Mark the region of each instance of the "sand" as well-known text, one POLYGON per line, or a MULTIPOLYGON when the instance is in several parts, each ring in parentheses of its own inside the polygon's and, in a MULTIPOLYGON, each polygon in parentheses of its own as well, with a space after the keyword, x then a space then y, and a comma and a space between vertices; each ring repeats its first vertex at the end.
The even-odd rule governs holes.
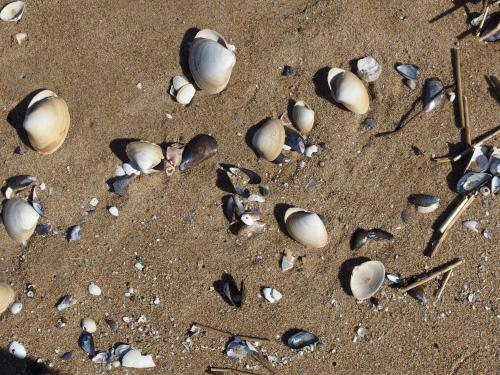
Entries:
MULTIPOLYGON (((0 279, 11 282, 24 307, 19 315, 1 315, 0 348, 17 339, 24 344, 31 359, 41 358, 51 371, 69 374, 90 374, 106 372, 103 365, 94 365, 77 345, 82 317, 92 317, 99 325, 94 337, 97 349, 105 350, 117 342, 128 342, 154 357, 157 367, 150 370, 112 370, 118 373, 202 374, 209 365, 244 368, 244 363, 233 362, 222 353, 227 340, 223 334, 203 333, 192 338, 193 346, 187 351, 182 344, 191 322, 196 321, 237 333, 269 337, 271 342, 262 344, 268 354, 289 358, 286 365, 275 367, 279 374, 367 374, 371 373, 498 374, 498 198, 479 199, 462 218, 478 220, 480 229, 488 228, 493 238, 489 241, 457 224, 434 259, 423 256, 434 226, 457 194, 453 191, 461 167, 432 163, 429 156, 460 149, 460 134, 451 102, 434 112, 419 115, 401 131, 387 137, 375 138, 372 131, 359 126, 366 116, 355 115, 332 103, 324 82, 328 66, 350 69, 353 60, 371 54, 382 64, 382 77, 372 86, 370 113, 383 131, 391 130, 419 97, 424 78, 438 76, 447 84, 454 84, 450 50, 459 35, 469 30, 466 13, 480 11, 481 3, 466 5, 433 22, 428 21, 454 7, 451 1, 250 1, 246 2, 162 1, 45 1, 30 1, 20 23, 0 25, 1 180, 17 174, 33 174, 54 190, 51 197, 41 196, 45 211, 57 233, 44 238, 35 235, 24 250, 0 230, 0 279), (142 176, 132 184, 127 196, 119 199, 105 187, 123 155, 123 140, 136 138, 157 142, 187 140, 199 133, 211 133, 219 142, 219 154, 185 174, 142 176), (185 71, 186 43, 198 28, 213 28, 237 46, 237 62, 227 89, 216 96, 198 92, 190 105, 183 108, 167 95, 170 78, 185 71), (299 160, 283 168, 258 159, 245 140, 248 129, 268 116, 286 112, 291 100, 303 100, 315 110, 317 122, 307 139, 309 143, 324 142, 325 147, 301 169, 299 160), (427 287, 430 302, 426 306, 386 284, 378 294, 379 308, 376 312, 368 302, 358 303, 345 290, 345 267, 359 256, 382 261, 388 271, 408 277, 457 257, 466 261, 453 274, 438 304, 432 304, 437 281, 427 287), (227 193, 216 186, 219 163, 237 164, 258 172, 272 193, 261 209, 269 231, 243 242, 230 233, 220 203, 227 193), (66 99, 71 113, 71 129, 61 149, 49 156, 41 156, 24 143, 17 132, 30 92, 47 87, 66 99), (328 224, 329 244, 321 249, 306 249, 283 233, 279 224, 285 203, 320 213, 328 224), (212 287, 225 271, 244 281, 249 294, 242 310, 229 306, 212 287), (402 223, 401 214, 411 193, 436 193, 443 203, 433 214, 413 215, 410 225, 402 223), (281 335, 296 327, 317 334, 323 343, 312 352, 297 355, 280 341, 281 335), (352 232, 357 228, 381 227, 395 234, 396 242, 370 243, 354 254, 348 245, 352 232), (393 68, 397 62, 418 64, 422 75, 416 90, 410 91, 393 68), (279 269, 280 252, 289 248, 300 260, 294 270, 282 274, 279 269), (284 295, 275 305, 257 297, 262 286, 272 286, 284 295), (74 294, 79 303, 60 313, 53 306, 64 294, 74 294), (68 244, 64 236, 68 226, 82 225, 82 240, 68 244), (130 330, 122 317, 137 319, 144 314, 148 322, 130 330), (93 281, 104 290, 100 297, 87 295, 87 285, 93 281), (93 196, 100 200, 93 215, 82 216, 93 196), (295 67, 298 75, 286 78, 280 74, 285 64, 295 67), (16 32, 27 32, 28 40, 20 46, 11 38, 16 32), (27 298, 22 291, 29 282, 36 288, 35 298, 27 298), (366 337, 354 339, 359 325, 368 328, 366 337), (103 319, 114 318, 119 326, 114 333, 103 319), (113 205, 119 208, 119 217, 112 217, 106 208, 113 205), (65 362, 59 356, 73 350, 73 359, 65 362), (133 266, 138 256, 145 267, 141 272, 133 266), (56 322, 63 315, 69 323, 57 329, 56 322), (23 155, 13 154, 17 145, 27 152, 23 155), (124 296, 130 286, 135 291, 132 298, 124 296), (475 303, 468 302, 469 293, 476 293, 475 303)), ((469 35, 461 40, 463 87, 469 99, 473 138, 498 125, 498 105, 489 90, 485 75, 499 75, 498 45, 484 45, 469 35)), ((2 354, 2 374, 19 374, 23 366, 2 354)))

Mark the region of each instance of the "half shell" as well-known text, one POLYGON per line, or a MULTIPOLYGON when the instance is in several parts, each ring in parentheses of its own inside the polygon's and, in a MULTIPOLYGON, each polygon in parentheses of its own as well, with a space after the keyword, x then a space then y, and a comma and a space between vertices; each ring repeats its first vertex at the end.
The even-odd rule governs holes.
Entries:
POLYGON ((477 173, 469 172, 464 175, 457 183, 457 191, 459 194, 466 195, 476 190, 489 181, 493 177, 489 174, 485 173, 477 173))
POLYGON ((351 111, 357 114, 363 114, 367 112, 369 108, 369 98, 367 90, 362 81, 357 76, 350 72, 337 68, 331 68, 328 74, 328 84, 330 88, 333 99, 342 104, 351 111))
POLYGON ((399 74, 400 74, 405 78, 408 80, 413 81, 417 81, 419 76, 419 68, 417 65, 413 64, 402 64, 395 67, 399 74))
POLYGON ((290 208, 286 211, 284 219, 289 235, 298 242, 308 247, 317 248, 323 248, 327 243, 328 237, 325 225, 319 216, 314 213, 306 211, 300 208, 290 208))
POLYGON ((500 174, 500 149, 494 149, 490 159, 490 165, 489 169, 491 174, 499 176, 500 174))
POLYGON ((282 121, 277 119, 268 119, 256 131, 252 138, 252 145, 259 156, 269 161, 273 161, 281 154, 285 140, 285 130, 282 121))
POLYGON ((197 165, 207 159, 215 155, 218 151, 218 144, 216 140, 212 136, 204 134, 199 134, 190 140, 186 145, 182 153, 182 160, 179 167, 179 171, 184 171, 192 167, 197 165))
POLYGON ((490 161, 488 156, 490 147, 484 146, 476 146, 467 166, 465 169, 466 171, 475 172, 483 172, 487 171, 490 164, 490 161))
POLYGON ((287 346, 292 349, 298 350, 316 343, 319 342, 319 338, 313 334, 305 331, 298 331, 289 337, 287 341, 287 346))
POLYGON ((314 111, 302 101, 297 101, 294 106, 292 112, 292 117, 293 123, 298 130, 303 133, 308 133, 312 128, 314 124, 314 111))
POLYGON ((70 116, 67 104, 53 92, 49 90, 43 90, 34 96, 28 106, 24 120, 23 127, 27 133, 31 145, 34 149, 43 154, 50 154, 56 151, 63 143, 68 133, 70 122, 70 116))
POLYGON ((196 83, 201 89, 213 94, 218 93, 225 89, 229 81, 232 70, 236 62, 236 58, 233 52, 228 47, 223 38, 217 33, 208 29, 204 29, 197 34, 189 50, 189 65, 192 76, 196 83))
POLYGON ((8 22, 16 22, 20 20, 24 12, 26 6, 23 1, 14 1, 7 4, 1 9, 0 14, 0 20, 8 22))
POLYGON ((442 82, 439 78, 433 77, 426 80, 423 89, 422 99, 423 101, 423 108, 424 112, 430 112, 438 108, 442 104, 445 94, 444 90, 444 86, 442 82))
POLYGON ((164 157, 162 149, 159 145, 150 142, 144 141, 135 141, 130 143, 126 147, 126 153, 129 159, 134 163, 134 167, 136 167, 144 173, 150 173, 154 170, 151 170, 160 163, 164 157))
POLYGON ((12 239, 24 245, 34 232, 39 218, 40 216, 30 204, 21 198, 15 197, 13 199, 8 199, 4 205, 3 212, 3 221, 7 232, 12 239))
POLYGON ((9 306, 14 300, 15 295, 14 291, 10 285, 6 283, 2 282, 0 282, 0 314, 1 314, 5 311, 6 311, 9 306))
POLYGON ((354 297, 359 300, 364 300, 374 295, 382 285, 385 277, 385 266, 379 261, 367 261, 358 266, 353 269, 350 281, 351 290, 354 297))

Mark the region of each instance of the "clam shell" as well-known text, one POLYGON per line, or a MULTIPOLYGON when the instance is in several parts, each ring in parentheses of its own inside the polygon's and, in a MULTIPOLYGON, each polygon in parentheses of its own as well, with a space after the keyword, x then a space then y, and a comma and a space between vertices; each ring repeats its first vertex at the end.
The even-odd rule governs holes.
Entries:
POLYGON ((479 173, 469 172, 464 175, 457 183, 457 191, 459 194, 466 195, 476 190, 489 181, 493 177, 489 174, 485 173, 479 173))
POLYGON ((424 112, 430 112, 438 108, 442 104, 445 95, 444 90, 444 86, 441 80, 437 77, 433 77, 426 80, 423 89, 422 99, 423 101, 423 108, 424 112))
POLYGON ((333 99, 342 104, 351 111, 357 114, 363 114, 367 112, 369 108, 369 98, 367 90, 362 81, 357 76, 350 72, 337 68, 331 68, 328 74, 328 84, 330 88, 333 99))
POLYGON ((14 1, 7 4, 1 9, 0 14, 0 20, 8 22, 16 22, 20 20, 24 12, 26 6, 23 1, 14 1))
POLYGON ((359 300, 364 300, 374 295, 382 285, 385 277, 385 266, 379 261, 367 261, 355 267, 352 272, 350 283, 351 290, 354 297, 359 300))
POLYGON ((298 350, 316 343, 319 342, 319 338, 313 334, 305 331, 298 331, 289 337, 287 341, 287 346, 292 349, 298 350))
POLYGON ((50 154, 56 151, 63 143, 68 133, 70 122, 70 115, 66 102, 50 90, 43 90, 34 96, 28 106, 26 114, 23 123, 23 129, 27 132, 30 143, 34 149, 43 154, 50 154))
POLYGON ((413 64, 401 64, 396 67, 397 72, 402 75, 405 79, 412 81, 417 81, 419 76, 419 68, 417 65, 413 64))
POLYGON ((138 167, 143 173, 148 173, 152 172, 152 169, 160 163, 164 157, 162 149, 159 145, 150 142, 144 141, 135 141, 130 143, 126 147, 126 153, 129 159, 134 163, 134 167, 138 167))
POLYGON ((483 146, 475 146, 473 152, 465 170, 472 172, 483 172, 487 171, 490 164, 490 161, 488 155, 491 147, 483 146))
POLYGON ((151 355, 142 355, 140 351, 134 348, 133 348, 126 352, 122 359, 122 366, 129 368, 151 368, 156 366, 151 355))
POLYGON ((491 190, 492 194, 496 194, 499 190, 500 186, 500 177, 498 176, 494 176, 491 181, 491 190))
POLYGON ((269 161, 274 161, 280 154, 283 148, 285 141, 285 130, 281 120, 275 119, 268 119, 256 131, 252 138, 252 145, 259 156, 269 161))
POLYGON ((34 232, 39 218, 40 216, 30 204, 21 198, 15 197, 13 199, 8 199, 4 205, 2 217, 3 219, 4 225, 9 236, 17 242, 24 244, 31 236, 34 232))
POLYGON ((97 330, 97 326, 96 322, 92 319, 87 317, 87 318, 82 319, 81 324, 82 329, 86 332, 93 333, 97 330))
POLYGON ((306 211, 300 208, 289 208, 285 214, 284 220, 286 224, 287 230, 291 237, 300 243, 308 247, 317 248, 322 248, 327 244, 328 238, 327 232, 324 223, 318 215, 314 213, 306 211))
POLYGON ((9 306, 14 300, 15 295, 14 291, 10 285, 6 283, 2 282, 0 282, 0 314, 1 314, 5 311, 6 311, 9 306))
POLYGON ((494 175, 500 176, 500 149, 494 149, 489 162, 490 164, 489 168, 490 172, 494 175))
POLYGON ((271 303, 275 303, 279 301, 282 297, 282 294, 278 291, 275 289, 267 287, 266 287, 262 289, 262 295, 267 301, 271 303))
POLYGON ((236 62, 236 58, 233 52, 230 50, 222 37, 214 31, 205 29, 200 31, 195 38, 190 48, 188 61, 191 73, 196 83, 201 89, 213 94, 218 93, 225 89, 229 81, 232 70, 236 62))
POLYGON ((376 81, 380 77, 382 70, 380 64, 371 56, 367 56, 357 61, 357 73, 360 78, 364 81, 369 83, 376 81))
POLYGON ((13 341, 9 344, 8 348, 8 352, 15 357, 19 359, 25 359, 27 355, 27 352, 25 348, 22 344, 17 341, 13 341))
POLYGON ((307 133, 310 132, 314 124, 314 111, 306 104, 302 101, 297 101, 294 106, 292 112, 292 119, 293 123, 298 130, 303 133, 307 133))
POLYGON ((216 154, 218 150, 218 144, 216 140, 212 136, 204 134, 199 134, 190 140, 186 145, 182 153, 182 160, 179 166, 179 171, 184 171, 191 167, 195 166, 216 154))
POLYGON ((185 105, 189 104, 194 96, 196 92, 196 91, 195 87, 191 84, 187 84, 179 89, 176 95, 176 99, 180 104, 185 105))

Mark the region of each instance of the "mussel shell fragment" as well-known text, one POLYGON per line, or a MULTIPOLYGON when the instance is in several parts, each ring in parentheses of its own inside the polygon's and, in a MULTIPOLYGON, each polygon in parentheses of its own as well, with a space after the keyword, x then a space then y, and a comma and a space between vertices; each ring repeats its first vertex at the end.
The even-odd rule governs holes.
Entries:
POLYGON ((241 281, 239 291, 233 279, 230 277, 223 283, 223 292, 226 297, 231 304, 235 307, 240 308, 242 307, 246 298, 246 292, 244 284, 244 281, 241 281))
POLYGON ((119 196, 124 196, 128 190, 129 185, 133 180, 135 177, 135 175, 123 175, 125 176, 116 177, 111 184, 113 192, 114 193, 119 196))
POLYGON ((351 242, 351 246, 352 250, 358 250, 369 240, 381 241, 382 240, 394 241, 394 236, 390 233, 384 230, 378 228, 370 229, 369 230, 359 229, 355 231, 352 237, 351 242))
POLYGON ((491 193, 493 194, 495 194, 499 191, 500 187, 500 177, 498 176, 494 176, 491 181, 491 193))
POLYGON ((81 227, 78 225, 74 225, 69 228, 67 232, 67 240, 68 242, 80 240, 81 236, 81 227))
POLYGON ((413 81, 417 81, 419 76, 419 68, 417 65, 413 64, 402 64, 395 67, 398 73, 406 79, 409 80, 413 81))
POLYGON ((413 288, 408 291, 408 294, 419 301, 420 302, 425 305, 428 301, 428 299, 426 295, 422 286, 416 286, 418 287, 413 288))
POLYGON ((313 334, 305 331, 298 331, 290 336, 287 341, 287 346, 292 349, 299 350, 311 345, 313 345, 319 342, 319 338, 313 334))
POLYGON ((424 112, 430 112, 438 108, 442 103, 445 97, 444 86, 442 82, 439 78, 433 77, 426 80, 423 89, 422 98, 423 104, 423 108, 424 112))
POLYGON ((86 352, 89 356, 94 356, 95 352, 94 342, 92 334, 91 334, 87 332, 84 332, 80 335, 79 340, 79 344, 80 348, 86 352))
POLYGON ((466 195, 478 189, 483 185, 489 182, 492 178, 491 174, 483 173, 479 173, 469 172, 464 175, 460 179, 457 184, 457 192, 462 195, 466 195))
POLYGON ((472 172, 486 172, 490 165, 490 156, 489 158, 490 147, 484 146, 475 146, 473 152, 465 170, 472 172))
POLYGON ((180 163, 179 170, 184 171, 199 164, 205 160, 213 156, 217 153, 218 149, 218 144, 216 140, 212 136, 204 134, 199 134, 190 140, 185 147, 182 156, 182 162, 180 163))
POLYGON ((285 140, 284 144, 288 146, 291 150, 300 154, 304 154, 305 150, 305 141, 301 135, 296 131, 288 127, 285 127, 285 140))
POLYGON ((220 168, 225 172, 233 190, 237 194, 242 196, 248 198, 250 194, 250 191, 247 185, 253 185, 260 184, 261 180, 260 176, 256 173, 248 169, 235 167, 231 166, 222 167, 220 168))
POLYGON ((382 262, 376 261, 367 261, 355 267, 354 268, 351 275, 350 284, 351 291, 354 297, 358 300, 364 300, 371 297, 379 290, 383 283, 385 278, 385 268, 382 262))
POLYGON ((410 203, 416 206, 420 206, 427 207, 434 205, 434 204, 439 203, 440 199, 439 197, 433 195, 425 194, 411 194, 408 199, 409 203, 410 203))
POLYGON ((20 190, 24 189, 36 181, 36 177, 31 175, 17 175, 19 176, 14 176, 8 179, 7 180, 7 186, 14 190, 20 190))
POLYGON ((236 360, 240 360, 246 357, 251 356, 252 352, 248 345, 238 336, 236 336, 229 341, 226 347, 226 355, 231 359, 236 360))

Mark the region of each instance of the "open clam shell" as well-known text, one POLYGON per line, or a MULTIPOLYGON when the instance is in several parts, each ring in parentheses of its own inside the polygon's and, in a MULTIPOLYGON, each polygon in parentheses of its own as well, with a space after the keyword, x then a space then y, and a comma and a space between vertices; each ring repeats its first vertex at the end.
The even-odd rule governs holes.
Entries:
POLYGON ((40 216, 28 202, 15 196, 13 199, 8 199, 4 205, 2 214, 4 225, 9 236, 17 242, 24 245, 34 232, 40 216))
POLYGON ((327 244, 328 236, 325 225, 321 219, 317 214, 307 211, 303 209, 294 207, 287 210, 285 214, 284 219, 289 235, 298 242, 308 247, 317 248, 322 248, 327 244))
POLYGON ((475 146, 473 152, 465 170, 472 172, 483 172, 487 171, 490 164, 490 159, 488 155, 491 147, 483 146, 475 146))
POLYGON ((5 311, 6 311, 10 304, 14 301, 15 295, 14 291, 10 285, 6 283, 2 282, 0 282, 0 314, 1 314, 5 311))
POLYGON ((205 160, 213 156, 217 153, 218 149, 218 144, 214 137, 204 134, 199 134, 190 140, 186 145, 183 151, 182 156, 182 160, 179 167, 179 171, 184 171, 190 168, 199 164, 205 160))
POLYGON ((34 96, 28 106, 24 120, 23 127, 27 133, 31 145, 34 149, 43 154, 50 154, 56 151, 63 143, 68 133, 70 122, 70 115, 66 102, 50 90, 43 90, 34 96))
POLYGON ((354 297, 359 300, 364 300, 374 295, 383 284, 385 276, 385 266, 379 261, 367 261, 355 267, 352 272, 350 282, 350 287, 354 297))
POLYGON ((444 90, 444 86, 441 80, 437 77, 433 77, 426 80, 423 89, 422 99, 423 101, 423 108, 424 112, 430 112, 438 108, 442 103, 444 99, 445 94, 444 90))
POLYGON ((297 101, 294 106, 292 112, 292 117, 293 123, 298 130, 303 133, 307 133, 310 132, 314 124, 314 112, 307 104, 302 101, 297 101))
POLYGON ((412 81, 417 81, 419 76, 419 68, 417 65, 413 64, 401 64, 396 67, 397 72, 406 79, 412 81))
POLYGON ((190 48, 188 61, 191 73, 198 87, 212 94, 218 93, 225 89, 229 81, 232 70, 236 62, 235 55, 223 38, 217 32, 207 29, 203 29, 197 34, 190 48))
POLYGON ((128 157, 134 165, 136 167, 142 172, 147 174, 152 172, 154 167, 161 163, 164 157, 162 149, 159 145, 146 141, 135 141, 130 143, 126 147, 126 153, 128 157))
POLYGON ((172 82, 169 93, 182 105, 186 105, 190 103, 196 92, 195 87, 185 78, 181 76, 176 76, 172 78, 172 82))
POLYGON ((274 161, 280 154, 283 148, 285 141, 285 130, 282 121, 277 119, 268 119, 256 131, 252 138, 252 145, 259 156, 269 161, 274 161))
POLYGON ((362 81, 357 76, 350 72, 337 68, 331 68, 327 78, 329 87, 334 100, 342 104, 351 111, 357 114, 363 114, 367 112, 369 108, 369 98, 367 90, 362 81))
POLYGON ((7 4, 1 9, 0 14, 0 20, 8 22, 16 22, 20 20, 24 12, 26 6, 24 1, 14 1, 7 4))
POLYGON ((459 194, 466 195, 478 189, 483 185, 490 181, 493 177, 489 174, 485 173, 479 173, 469 172, 464 175, 457 183, 457 191, 459 194))

